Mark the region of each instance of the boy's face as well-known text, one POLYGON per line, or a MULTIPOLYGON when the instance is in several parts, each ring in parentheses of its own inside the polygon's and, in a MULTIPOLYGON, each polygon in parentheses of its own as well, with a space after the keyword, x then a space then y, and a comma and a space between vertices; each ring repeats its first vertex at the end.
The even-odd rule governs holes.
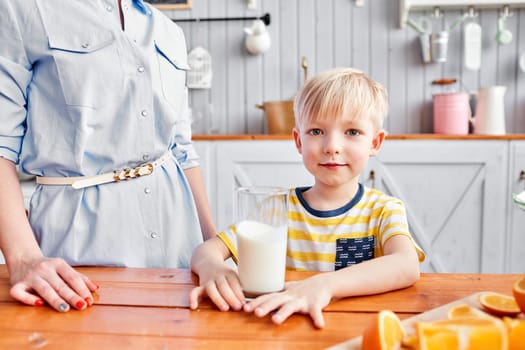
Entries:
POLYGON ((325 185, 330 186, 346 185, 350 182, 357 183, 360 174, 366 166, 370 156, 374 156, 379 150, 384 140, 385 134, 383 130, 377 131, 370 118, 353 119, 342 117, 336 118, 324 118, 323 120, 303 121, 293 133, 297 149, 302 156, 305 167, 316 179, 316 183, 320 182, 325 185))

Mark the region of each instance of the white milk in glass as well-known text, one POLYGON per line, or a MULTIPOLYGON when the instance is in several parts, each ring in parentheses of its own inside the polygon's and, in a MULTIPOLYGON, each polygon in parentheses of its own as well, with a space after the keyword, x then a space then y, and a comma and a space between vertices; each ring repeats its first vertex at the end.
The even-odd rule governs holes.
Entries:
POLYGON ((260 222, 248 220, 243 220, 237 224, 238 260, 238 271, 241 285, 245 293, 255 295, 281 291, 284 287, 286 264, 287 228, 286 224, 278 227, 274 227, 260 222))

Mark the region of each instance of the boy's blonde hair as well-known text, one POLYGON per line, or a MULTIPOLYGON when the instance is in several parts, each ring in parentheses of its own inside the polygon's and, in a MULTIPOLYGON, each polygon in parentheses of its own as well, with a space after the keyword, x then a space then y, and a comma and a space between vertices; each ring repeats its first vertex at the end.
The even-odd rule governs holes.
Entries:
POLYGON ((335 68, 321 73, 309 79, 295 97, 294 110, 296 127, 300 127, 302 121, 308 121, 348 116, 352 119, 371 118, 377 130, 382 129, 384 120, 388 112, 388 96, 385 88, 379 83, 368 77, 361 71, 351 68, 335 68))

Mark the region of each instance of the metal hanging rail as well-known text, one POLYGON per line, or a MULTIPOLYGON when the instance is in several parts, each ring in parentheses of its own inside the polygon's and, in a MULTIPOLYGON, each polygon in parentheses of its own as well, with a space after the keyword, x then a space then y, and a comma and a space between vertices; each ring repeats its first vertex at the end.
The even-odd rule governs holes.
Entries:
POLYGON ((491 9, 502 8, 506 6, 510 8, 525 8, 525 1, 521 0, 399 0, 399 24, 401 28, 404 28, 407 23, 408 15, 411 10, 440 9, 438 10, 449 9, 466 9, 473 7, 476 9, 491 9))
POLYGON ((268 13, 267 13, 260 17, 228 17, 206 18, 190 18, 172 19, 173 22, 196 22, 219 21, 226 21, 247 20, 253 20, 258 19, 262 20, 265 24, 267 26, 270 24, 271 20, 270 14, 268 13))

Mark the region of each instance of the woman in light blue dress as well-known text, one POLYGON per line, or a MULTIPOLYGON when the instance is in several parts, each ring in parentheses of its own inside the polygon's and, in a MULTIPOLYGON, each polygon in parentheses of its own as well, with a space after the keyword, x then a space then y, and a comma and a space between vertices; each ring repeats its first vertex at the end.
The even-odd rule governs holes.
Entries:
POLYGON ((199 159, 192 145, 185 76, 188 68, 184 35, 179 27, 152 6, 140 0, 2 0, 0 4, 0 246, 7 262, 12 285, 11 296, 24 303, 39 306, 45 303, 62 312, 72 307, 83 309, 92 304, 92 292, 98 288, 96 284, 69 266, 92 265, 138 267, 188 267, 195 246, 216 233, 199 167, 199 159), (38 184, 31 200, 27 218, 15 167, 17 163, 25 173, 36 175, 38 184))

